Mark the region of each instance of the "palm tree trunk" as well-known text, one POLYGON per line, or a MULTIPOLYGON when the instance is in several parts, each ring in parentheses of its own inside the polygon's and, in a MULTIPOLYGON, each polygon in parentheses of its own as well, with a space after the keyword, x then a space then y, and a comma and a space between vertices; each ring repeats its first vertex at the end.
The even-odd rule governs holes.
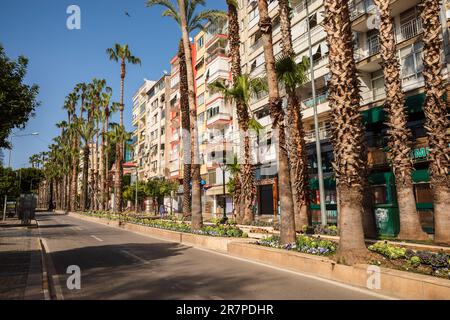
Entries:
POLYGON ((191 135, 192 161, 192 217, 191 226, 193 230, 197 230, 201 228, 203 224, 201 200, 200 177, 199 144, 198 146, 198 134, 196 122, 197 114, 195 90, 191 48, 187 26, 186 7, 186 2, 182 0, 178 0, 180 15, 182 35, 186 61, 189 98, 191 135))
POLYGON ((115 212, 117 212, 121 213, 122 211, 122 176, 120 170, 121 165, 122 167, 122 160, 121 153, 120 155, 121 149, 120 142, 117 142, 116 147, 116 166, 114 183, 115 201, 115 212))
POLYGON ((83 156, 83 160, 82 181, 82 192, 81 207, 81 211, 85 212, 87 210, 88 194, 88 178, 89 156, 90 150, 89 145, 87 142, 84 147, 83 156))
MULTIPOLYGON (((238 101, 236 104, 239 127, 244 135, 243 151, 244 151, 243 157, 244 161, 241 172, 236 172, 236 181, 240 183, 238 192, 235 192, 233 199, 236 218, 237 222, 247 224, 251 223, 254 219, 253 205, 255 201, 256 193, 255 181, 252 162, 252 156, 250 140, 248 133, 250 116, 246 106, 242 103, 238 101)), ((233 81, 236 82, 238 77, 242 75, 240 49, 240 35, 238 15, 237 9, 232 2, 228 2, 228 17, 229 23, 228 30, 230 51, 231 63, 231 70, 233 81)))
POLYGON ((105 121, 103 121, 102 126, 101 139, 102 137, 101 148, 101 152, 100 156, 101 160, 100 173, 100 210, 105 210, 106 206, 106 163, 105 152, 106 144, 105 140, 106 136, 105 125, 105 121))
POLYGON ((70 206, 72 211, 76 211, 78 209, 76 203, 76 198, 78 191, 78 157, 79 153, 77 143, 78 138, 76 137, 75 136, 73 146, 74 154, 77 154, 76 155, 73 160, 72 167, 72 173, 71 182, 72 188, 71 186, 72 191, 70 194, 70 200, 71 204, 70 206))
POLYGON ((405 106, 405 96, 402 90, 402 84, 400 76, 400 65, 397 58, 397 54, 393 22, 390 15, 389 2, 382 0, 375 0, 375 4, 379 7, 381 22, 380 27, 380 32, 381 56, 383 60, 383 67, 385 82, 386 99, 384 108, 389 116, 388 119, 389 154, 395 178, 400 217, 400 233, 398 237, 402 239, 419 240, 424 240, 428 238, 426 234, 422 230, 417 212, 411 176, 413 168, 410 158, 411 148, 411 133, 407 125, 407 118, 405 106))
MULTIPOLYGON (((119 160, 116 160, 116 167, 115 188, 115 195, 116 211, 120 213, 123 211, 122 204, 122 192, 123 170, 124 143, 122 140, 117 143, 119 144, 118 149, 116 146, 116 158, 119 160), (120 186, 116 185, 120 182, 120 186)), ((123 129, 124 121, 123 115, 124 109, 124 85, 126 73, 126 64, 123 58, 121 65, 121 93, 120 116, 120 124, 123 129)))
POLYGON ((424 110, 426 121, 425 127, 427 131, 429 147, 430 147, 430 164, 429 168, 430 174, 430 181, 433 192, 434 199, 435 243, 450 244, 450 180, 449 176, 450 158, 450 136, 448 132, 450 125, 447 115, 448 111, 444 98, 445 90, 443 77, 441 73, 443 66, 441 56, 443 46, 442 35, 442 29, 440 19, 440 0, 424 0, 421 4, 421 16, 424 32, 422 40, 424 45, 423 54, 423 75, 425 83, 426 96, 424 106, 424 110))
MULTIPOLYGON (((309 179, 307 169, 307 157, 305 145, 304 134, 300 104, 300 99, 295 90, 286 90, 287 96, 287 121, 289 124, 289 129, 288 140, 290 165, 291 169, 292 192, 294 199, 295 207, 295 227, 297 231, 301 231, 303 226, 309 224, 308 220, 310 203, 308 190, 309 186, 309 179)), ((293 49, 291 27, 291 22, 290 18, 292 10, 288 0, 279 0, 279 8, 280 22, 282 37, 282 48, 284 55, 294 57, 295 54, 293 49)))
POLYGON ((186 58, 182 40, 180 40, 178 57, 180 69, 180 103, 182 126, 183 134, 182 132, 183 153, 184 164, 183 171, 183 196, 182 205, 183 217, 186 218, 191 216, 191 194, 190 190, 191 178, 191 163, 187 159, 191 158, 190 143, 190 118, 187 75, 186 58))
POLYGON ((260 19, 259 24, 262 34, 264 48, 264 52, 269 91, 269 104, 270 112, 274 128, 278 130, 278 173, 280 201, 281 217, 280 240, 282 244, 294 243, 296 239, 295 225, 294 206, 292 194, 288 155, 286 145, 285 122, 285 115, 282 106, 276 74, 275 65, 275 59, 273 50, 272 33, 272 22, 269 16, 267 0, 258 0, 258 6, 260 14, 260 19))
POLYGON ((95 187, 94 191, 95 203, 95 210, 103 210, 103 206, 101 204, 102 197, 100 192, 101 190, 100 184, 101 184, 100 164, 100 160, 99 143, 99 124, 97 121, 96 146, 96 152, 94 156, 95 158, 95 172, 94 176, 95 180, 94 187, 95 187))
POLYGON ((334 168, 337 184, 339 218, 340 241, 337 255, 337 259, 350 264, 360 260, 367 252, 365 245, 362 220, 364 210, 362 202, 363 198, 363 182, 362 176, 365 169, 365 164, 361 158, 364 142, 364 130, 359 109, 360 98, 356 66, 353 54, 352 34, 347 0, 324 0, 325 18, 324 26, 327 33, 327 39, 329 50, 329 65, 331 77, 329 84, 329 100, 333 121, 333 130, 334 168))

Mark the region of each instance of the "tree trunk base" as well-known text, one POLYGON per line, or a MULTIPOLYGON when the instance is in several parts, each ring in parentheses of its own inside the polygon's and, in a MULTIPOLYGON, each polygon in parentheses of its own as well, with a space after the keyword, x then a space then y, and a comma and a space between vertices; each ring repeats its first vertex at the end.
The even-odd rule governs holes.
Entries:
POLYGON ((333 258, 333 260, 340 264, 348 265, 361 264, 367 264, 370 259, 370 256, 368 251, 367 250, 359 249, 353 249, 351 250, 339 250, 333 258))
POLYGON ((438 244, 450 245, 450 188, 445 185, 436 185, 434 190, 435 222, 435 235, 434 242, 438 244))

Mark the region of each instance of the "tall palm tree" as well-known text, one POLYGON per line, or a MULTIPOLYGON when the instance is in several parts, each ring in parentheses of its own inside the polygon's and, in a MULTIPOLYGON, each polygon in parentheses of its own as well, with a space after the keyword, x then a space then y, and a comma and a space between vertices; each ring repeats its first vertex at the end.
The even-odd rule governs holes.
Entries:
MULTIPOLYGON (((190 140, 190 144, 191 156, 184 158, 185 163, 190 157, 191 161, 191 182, 192 186, 191 213, 191 225, 194 230, 201 228, 202 224, 200 176, 200 169, 198 135, 196 123, 197 115, 193 67, 191 45, 189 38, 189 34, 196 29, 203 29, 202 22, 208 21, 212 22, 221 17, 226 17, 223 12, 216 10, 204 10, 197 13, 196 10, 198 5, 205 6, 205 0, 177 0, 178 6, 169 0, 147 0, 147 6, 150 7, 156 5, 162 6, 166 9, 162 15, 168 16, 174 19, 180 27, 182 35, 182 40, 186 64, 187 96, 187 100, 189 104, 190 140)), ((182 143, 187 147, 187 142, 182 143)), ((186 185, 186 179, 184 179, 184 185, 186 185)), ((184 189, 185 194, 189 190, 184 189)), ((187 201, 183 201, 187 206, 187 201)))
POLYGON ((291 13, 292 9, 288 0, 279 0, 279 11, 282 40, 281 44, 282 46, 283 57, 276 64, 278 77, 285 84, 287 99, 287 120, 289 131, 288 138, 289 154, 291 173, 292 192, 294 200, 295 220, 296 231, 300 231, 304 225, 308 225, 309 207, 310 206, 308 186, 309 180, 307 169, 307 158, 300 102, 301 100, 296 91, 297 87, 302 85, 308 80, 305 74, 308 63, 306 59, 299 67, 295 62, 295 53, 293 47, 291 27, 291 13))
MULTIPOLYGON (((182 127, 183 135, 182 134, 183 152, 183 159, 190 159, 190 143, 189 139, 190 125, 189 104, 188 97, 187 74, 186 57, 185 58, 184 45, 180 39, 178 56, 180 77, 180 103, 182 127)), ((191 171, 192 169, 190 161, 185 160, 183 166, 183 197, 182 204, 183 218, 185 219, 191 216, 191 196, 190 192, 191 180, 191 171)))
MULTIPOLYGON (((130 140, 131 134, 127 133, 124 127, 118 124, 111 124, 110 126, 111 130, 108 133, 108 138, 110 142, 115 144, 116 148, 116 163, 117 165, 117 158, 121 156, 121 146, 122 141, 130 140)), ((118 169, 116 165, 115 171, 114 180, 114 185, 115 203, 114 207, 117 212, 117 208, 122 208, 122 176, 119 174, 117 174, 118 169)))
POLYGON ((365 246, 362 219, 363 209, 362 201, 363 197, 363 186, 362 177, 365 167, 361 156, 363 147, 364 131, 359 106, 360 100, 355 60, 353 54, 352 34, 347 0, 324 0, 325 20, 324 25, 327 35, 329 51, 329 65, 331 77, 329 84, 329 100, 332 116, 335 120, 333 126, 334 171, 336 176, 339 201, 339 220, 340 242, 337 258, 351 264, 360 259, 367 251, 365 246))
POLYGON ((88 207, 88 171, 89 163, 90 147, 90 143, 96 133, 93 123, 88 121, 80 122, 78 127, 78 131, 80 136, 83 141, 83 160, 82 181, 82 185, 81 206, 81 210, 85 212, 88 207))
POLYGON ((88 87, 86 83, 78 83, 75 87, 75 88, 74 92, 79 96, 77 97, 81 98, 80 113, 79 119, 83 120, 83 114, 85 110, 86 112, 86 106, 85 102, 87 98, 87 95, 88 87))
POLYGON ((274 129, 278 129, 278 173, 280 201, 281 216, 280 239, 282 244, 292 243, 296 241, 295 223, 294 206, 292 194, 289 166, 289 161, 286 143, 285 124, 285 114, 282 106, 275 65, 275 58, 273 49, 272 28, 272 21, 268 12, 268 5, 267 0, 257 0, 260 16, 259 24, 262 35, 269 93, 269 107, 274 129))
POLYGON ((450 180, 449 176, 450 158, 450 136, 449 134, 450 122, 448 118, 448 107, 445 102, 444 97, 445 92, 444 81, 441 71, 443 66, 441 55, 443 49, 442 30, 440 19, 440 0, 423 0, 421 4, 421 16, 424 32, 422 40, 424 45, 423 54, 423 75, 425 83, 426 96, 424 106, 424 110, 426 121, 425 127, 427 131, 428 138, 428 142, 430 149, 430 182, 432 187, 434 199, 435 233, 435 242, 440 243, 450 244, 450 180))
POLYGON ((388 115, 389 156, 394 174, 400 217, 400 231, 399 238, 404 239, 424 240, 428 238, 426 234, 421 227, 415 201, 412 178, 412 174, 413 166, 410 157, 412 141, 411 140, 411 133, 407 125, 407 117, 405 105, 405 96, 402 90, 402 84, 400 76, 400 65, 397 56, 396 44, 394 32, 394 24, 390 15, 390 2, 385 0, 375 0, 375 4, 378 6, 381 20, 379 37, 381 46, 380 51, 383 62, 383 68, 385 81, 386 99, 384 107, 388 115))
POLYGON ((101 120, 102 124, 101 133, 101 140, 102 142, 101 146, 100 163, 101 161, 100 168, 100 204, 99 209, 103 210, 107 207, 108 197, 108 193, 106 188, 107 184, 107 172, 106 151, 106 147, 107 143, 106 134, 108 124, 107 123, 107 119, 109 119, 110 104, 112 93, 103 93, 101 101, 101 120))
POLYGON ((276 61, 276 69, 278 81, 283 84, 287 94, 287 108, 286 119, 288 126, 287 144, 289 148, 289 158, 290 162, 292 190, 295 206, 294 210, 295 214, 295 226, 297 231, 302 230, 302 227, 309 224, 309 208, 310 204, 309 191, 309 181, 307 167, 307 158, 304 135, 305 135, 303 127, 300 103, 300 99, 296 92, 297 88, 305 84, 308 80, 306 74, 309 67, 309 59, 304 57, 301 63, 297 64, 294 59, 293 55, 284 54, 276 61))
MULTIPOLYGON (((252 154, 250 141, 250 137, 248 132, 250 119, 248 103, 242 103, 240 99, 235 99, 239 127, 243 135, 243 158, 244 162, 240 171, 236 173, 236 183, 242 183, 241 188, 236 188, 233 198, 235 203, 234 208, 238 210, 236 217, 238 223, 250 223, 254 218, 253 206, 256 196, 256 189, 252 161, 252 154)), ((235 85, 242 74, 240 50, 241 45, 239 25, 238 8, 239 8, 237 0, 227 0, 228 12, 228 33, 230 52, 232 80, 235 85)))
POLYGON ((236 173, 238 177, 237 182, 242 184, 240 190, 243 194, 234 194, 234 206, 238 211, 236 215, 237 222, 247 224, 251 223, 254 219, 254 214, 252 207, 256 192, 256 188, 254 184, 254 179, 252 165, 250 138, 247 131, 251 129, 257 130, 259 126, 257 122, 254 118, 250 118, 250 101, 252 97, 255 97, 262 92, 267 90, 267 84, 265 80, 260 78, 251 79, 248 74, 241 74, 234 80, 232 85, 228 86, 221 81, 216 81, 208 86, 214 92, 220 92, 223 96, 225 101, 235 103, 238 108, 238 112, 241 112, 246 123, 240 122, 240 127, 245 131, 244 144, 244 154, 245 160, 244 164, 240 167, 240 171, 236 173), (244 210, 241 212, 242 202, 244 205, 244 210))
MULTIPOLYGON (((110 59, 116 62, 120 62, 121 68, 121 72, 120 76, 121 80, 120 112, 120 125, 124 126, 123 118, 124 106, 124 86, 126 74, 126 67, 127 63, 135 65, 141 65, 141 60, 133 55, 130 50, 128 44, 123 45, 115 44, 114 48, 108 48, 107 53, 110 59)), ((125 141, 121 141, 119 144, 119 153, 116 160, 116 174, 121 176, 116 178, 117 181, 122 181, 123 177, 123 160, 124 154, 123 145, 125 141)), ((117 202, 120 206, 115 208, 118 212, 122 212, 122 196, 121 192, 115 195, 117 199, 117 202)))
POLYGON ((76 165, 76 159, 74 154, 75 150, 77 135, 75 131, 72 124, 76 116, 76 104, 78 99, 78 95, 76 89, 67 96, 65 101, 64 108, 67 112, 68 120, 68 130, 69 128, 68 134, 69 134, 72 146, 71 155, 72 155, 69 160, 69 164, 72 168, 71 172, 69 173, 68 192, 70 199, 68 202, 68 211, 72 210, 74 207, 73 194, 76 194, 76 190, 72 188, 74 188, 74 180, 77 180, 76 174, 73 170, 74 163, 76 165))

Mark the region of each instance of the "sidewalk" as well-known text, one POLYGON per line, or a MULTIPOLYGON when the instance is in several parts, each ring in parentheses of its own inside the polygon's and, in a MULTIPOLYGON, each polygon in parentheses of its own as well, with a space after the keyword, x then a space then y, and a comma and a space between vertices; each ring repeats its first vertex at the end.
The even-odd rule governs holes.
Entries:
POLYGON ((16 219, 8 219, 4 222, 0 220, 0 300, 44 300, 42 272, 42 258, 36 221, 32 221, 32 226, 27 227, 20 225, 20 221, 16 219))

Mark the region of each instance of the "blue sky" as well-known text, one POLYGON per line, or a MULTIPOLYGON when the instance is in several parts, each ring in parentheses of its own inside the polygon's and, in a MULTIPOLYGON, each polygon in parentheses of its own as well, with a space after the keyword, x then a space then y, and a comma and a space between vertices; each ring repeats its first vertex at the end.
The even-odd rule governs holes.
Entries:
MULTIPOLYGON (((28 166, 28 159, 30 155, 43 151, 59 131, 54 124, 66 118, 66 114, 62 109, 64 98, 78 82, 88 82, 94 78, 105 78, 114 91, 114 101, 119 101, 120 86, 119 65, 109 60, 105 52, 107 47, 111 47, 116 43, 128 43, 132 52, 142 60, 142 66, 129 66, 125 86, 125 100, 126 108, 125 117, 127 128, 131 130, 131 106, 132 96, 145 79, 157 79, 162 76, 164 70, 170 71, 169 59, 176 53, 181 32, 172 20, 161 16, 162 11, 160 7, 147 8, 144 0, 33 0, 23 1, 1 0, 0 9, 0 41, 10 58, 15 58, 19 55, 24 55, 30 60, 26 80, 28 84, 37 83, 40 87, 39 99, 41 106, 37 109, 36 116, 29 121, 25 130, 14 133, 19 134, 39 132, 39 136, 35 137, 13 138, 13 145, 12 163, 15 168, 28 166), (67 30, 66 21, 69 16, 66 12, 67 7, 74 4, 81 8, 81 30, 67 30), (126 16, 125 12, 129 13, 131 17, 126 16)), ((225 9, 225 1, 207 0, 208 8, 225 9)), ((8 162, 8 151, 3 161, 8 162)))

